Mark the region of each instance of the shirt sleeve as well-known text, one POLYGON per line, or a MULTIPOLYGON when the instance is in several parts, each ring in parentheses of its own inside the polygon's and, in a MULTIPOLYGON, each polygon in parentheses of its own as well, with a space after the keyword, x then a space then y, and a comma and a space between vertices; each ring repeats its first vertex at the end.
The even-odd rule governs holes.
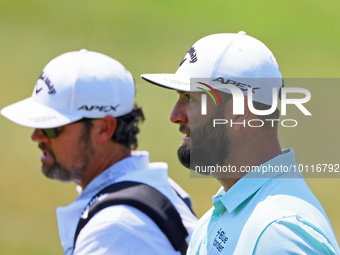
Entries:
POLYGON ((328 254, 338 254, 338 247, 334 247, 324 235, 316 229, 311 226, 300 221, 294 217, 290 217, 281 219, 272 223, 263 231, 258 240, 254 249, 253 255, 272 254, 283 255, 302 254, 315 255, 328 254))
POLYGON ((124 205, 118 205, 106 208, 96 214, 81 231, 77 239, 74 255, 107 255, 111 254, 118 255, 134 255, 138 254, 143 255, 160 255, 171 254, 176 255, 181 254, 175 251, 165 235, 151 219, 147 215, 132 207, 124 205))

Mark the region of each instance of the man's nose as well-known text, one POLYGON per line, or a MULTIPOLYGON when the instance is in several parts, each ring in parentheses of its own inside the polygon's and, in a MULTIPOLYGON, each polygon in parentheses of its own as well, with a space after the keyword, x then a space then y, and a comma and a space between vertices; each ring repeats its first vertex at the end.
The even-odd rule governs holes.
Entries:
POLYGON ((45 135, 42 131, 41 129, 35 129, 32 134, 31 137, 31 139, 35 142, 45 142, 45 143, 49 142, 49 140, 50 138, 45 135))
POLYGON ((184 105, 177 102, 172 111, 170 117, 171 122, 172 122, 176 124, 180 124, 187 123, 188 121, 188 113, 185 106, 184 105))

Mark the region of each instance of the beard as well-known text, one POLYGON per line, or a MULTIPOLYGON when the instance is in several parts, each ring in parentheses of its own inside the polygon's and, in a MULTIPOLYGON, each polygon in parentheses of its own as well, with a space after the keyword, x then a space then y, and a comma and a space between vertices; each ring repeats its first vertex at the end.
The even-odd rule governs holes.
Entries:
POLYGON ((48 148, 46 144, 39 143, 39 148, 48 152, 48 153, 53 159, 53 165, 47 165, 43 163, 42 167, 42 171, 45 176, 51 179, 58 180, 62 182, 67 182, 79 180, 81 176, 85 171, 90 161, 90 159, 93 154, 93 147, 90 141, 90 134, 85 129, 84 133, 79 141, 78 150, 79 154, 77 156, 77 162, 76 166, 70 167, 65 166, 63 163, 59 162, 52 150, 48 148))
MULTIPOLYGON (((189 129, 184 124, 180 127, 180 131, 185 131, 185 133, 190 134, 190 146, 183 145, 178 149, 177 154, 180 161, 185 167, 195 171, 197 165, 202 169, 209 169, 208 166, 217 166, 215 165, 223 166, 227 164, 232 146, 232 142, 229 136, 228 130, 225 125, 217 125, 213 128, 213 120, 221 117, 225 110, 215 111, 212 117, 206 121, 200 121, 202 125, 195 125, 196 127, 189 129)), ((211 175, 210 171, 201 172, 201 171, 198 173, 205 175, 211 175)), ((195 122, 200 122, 196 118, 195 122)))

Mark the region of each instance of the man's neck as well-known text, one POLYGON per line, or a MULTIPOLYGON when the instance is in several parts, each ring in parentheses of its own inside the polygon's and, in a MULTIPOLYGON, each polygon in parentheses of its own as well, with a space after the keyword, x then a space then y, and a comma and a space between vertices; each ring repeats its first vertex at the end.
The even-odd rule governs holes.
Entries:
POLYGON ((81 177, 81 179, 79 182, 75 181, 77 184, 81 186, 82 190, 84 190, 89 183, 95 178, 107 169, 116 163, 122 160, 123 159, 131 156, 131 150, 130 150, 125 147, 121 145, 120 145, 113 147, 106 150, 100 153, 98 153, 92 158, 90 163, 87 169, 81 177))
POLYGON ((215 177, 223 186, 226 192, 239 180, 247 174, 247 172, 242 172, 242 170, 247 169, 251 169, 256 166, 258 166, 274 158, 283 153, 280 146, 278 140, 272 143, 272 146, 265 146, 263 143, 253 147, 249 146, 245 147, 237 153, 236 152, 237 156, 231 156, 230 158, 235 160, 228 160, 224 165, 229 165, 235 169, 236 169, 236 172, 232 172, 224 173, 215 177))

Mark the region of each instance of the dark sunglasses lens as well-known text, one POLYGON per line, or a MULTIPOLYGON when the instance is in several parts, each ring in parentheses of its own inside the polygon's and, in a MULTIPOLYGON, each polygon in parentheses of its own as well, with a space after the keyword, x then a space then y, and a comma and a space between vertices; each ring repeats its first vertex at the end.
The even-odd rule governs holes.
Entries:
POLYGON ((49 129, 42 129, 43 132, 45 136, 49 137, 50 138, 56 138, 58 135, 57 129, 56 128, 53 128, 49 129))

